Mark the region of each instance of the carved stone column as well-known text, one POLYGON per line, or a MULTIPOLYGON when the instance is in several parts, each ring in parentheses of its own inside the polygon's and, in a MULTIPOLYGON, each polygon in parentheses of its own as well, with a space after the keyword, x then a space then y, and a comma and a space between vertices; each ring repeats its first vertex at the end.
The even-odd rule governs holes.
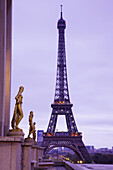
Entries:
POLYGON ((6 136, 9 129, 10 110, 10 93, 11 75, 11 43, 12 37, 11 33, 12 21, 12 0, 0 0, 0 136, 6 136))

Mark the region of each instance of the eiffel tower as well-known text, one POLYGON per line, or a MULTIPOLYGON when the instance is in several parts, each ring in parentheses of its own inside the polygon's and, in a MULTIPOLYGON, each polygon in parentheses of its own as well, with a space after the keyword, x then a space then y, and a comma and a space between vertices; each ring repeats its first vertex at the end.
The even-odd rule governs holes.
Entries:
POLYGON ((59 20, 58 21, 57 26, 59 33, 58 51, 57 68, 56 84, 55 93, 54 102, 55 103, 51 104, 52 110, 52 112, 47 130, 47 132, 43 134, 43 140, 42 147, 44 147, 44 156, 51 150, 56 147, 67 147, 71 149, 78 155, 79 159, 83 161, 84 162, 91 162, 91 159, 89 154, 82 140, 82 133, 78 132, 78 131, 74 118, 73 114, 72 109, 73 104, 70 103, 67 75, 66 62, 65 43, 65 33, 66 23, 62 15, 62 4, 61 7, 61 16, 59 20), (67 132, 55 132, 56 124, 57 123, 57 119, 59 115, 65 115, 67 127, 67 132))

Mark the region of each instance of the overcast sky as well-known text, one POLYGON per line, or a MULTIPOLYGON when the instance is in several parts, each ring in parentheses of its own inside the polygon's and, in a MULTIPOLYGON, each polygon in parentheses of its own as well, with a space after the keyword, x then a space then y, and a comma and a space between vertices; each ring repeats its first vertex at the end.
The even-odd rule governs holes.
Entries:
MULTIPOLYGON (((13 2, 12 42, 12 79, 11 86, 12 84, 11 93, 11 118, 13 114, 15 102, 15 97, 18 91, 19 86, 23 85, 25 89, 23 93, 23 105, 22 105, 24 116, 20 124, 20 128, 24 128, 25 138, 28 134, 29 124, 28 119, 31 109, 34 113, 34 121, 36 121, 36 130, 43 129, 46 131, 52 110, 51 105, 54 100, 57 62, 58 44, 58 37, 57 22, 60 16, 60 5, 63 4, 63 17, 66 21, 65 37, 67 66, 69 89, 70 96, 73 107, 73 112, 78 129, 83 135, 83 140, 86 145, 93 145, 97 148, 102 147, 106 147, 111 148, 113 145, 113 73, 113 0, 34 0, 17 0, 13 2)), ((57 123, 57 129, 66 131, 65 117, 60 116, 57 123)))

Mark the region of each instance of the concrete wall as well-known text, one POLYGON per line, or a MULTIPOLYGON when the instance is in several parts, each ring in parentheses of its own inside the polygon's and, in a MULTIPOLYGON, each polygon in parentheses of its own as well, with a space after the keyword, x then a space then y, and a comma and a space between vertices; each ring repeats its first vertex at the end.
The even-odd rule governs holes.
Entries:
POLYGON ((0 137, 0 170, 21 170, 21 164, 22 148, 22 142, 21 138, 13 137, 0 137))
POLYGON ((0 137, 0 170, 31 170, 35 168, 33 167, 38 167, 39 165, 39 156, 40 155, 41 156, 43 152, 42 148, 38 147, 38 145, 34 144, 34 142, 33 140, 29 141, 24 141, 23 137, 13 136, 10 136, 6 137, 0 137), (38 153, 41 153, 39 154, 38 156, 38 153))

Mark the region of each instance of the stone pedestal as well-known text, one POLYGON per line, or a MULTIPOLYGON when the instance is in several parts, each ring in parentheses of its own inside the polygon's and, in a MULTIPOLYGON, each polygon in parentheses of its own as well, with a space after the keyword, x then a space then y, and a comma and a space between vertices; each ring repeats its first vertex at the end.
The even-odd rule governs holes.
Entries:
POLYGON ((42 162, 43 149, 42 147, 38 147, 37 145, 37 155, 36 159, 37 163, 36 166, 38 167, 40 162, 42 162))
POLYGON ((0 137, 0 170, 21 170, 22 162, 21 163, 22 159, 21 161, 22 153, 22 146, 21 148, 23 141, 23 139, 19 137, 10 136, 8 137, 0 137))
POLYGON ((35 164, 32 166, 36 167, 37 165, 37 155, 38 157, 37 152, 38 143, 36 142, 34 142, 34 145, 32 147, 31 154, 32 164, 35 164))
POLYGON ((24 141, 24 134, 21 130, 21 132, 10 130, 8 134, 8 136, 4 137, 0 137, 0 170, 21 170, 22 168, 22 145, 24 141))
POLYGON ((7 136, 14 137, 18 137, 24 140, 24 134, 22 130, 9 130, 8 134, 7 135, 7 136))
POLYGON ((41 147, 37 147, 38 151, 38 157, 40 158, 41 157, 42 159, 43 155, 43 149, 45 148, 41 147))
POLYGON ((23 148, 24 156, 24 162, 23 160, 24 164, 23 170, 31 170, 31 168, 32 156, 31 158, 32 154, 31 153, 32 147, 34 144, 34 140, 31 138, 26 138, 24 142, 23 148))
POLYGON ((24 135, 23 131, 15 130, 9 130, 8 135, 9 136, 4 137, 0 137, 0 170, 34 170, 34 167, 39 167, 39 159, 42 157, 43 149, 44 148, 38 147, 38 143, 36 142, 31 138, 26 138, 24 141, 24 135))

